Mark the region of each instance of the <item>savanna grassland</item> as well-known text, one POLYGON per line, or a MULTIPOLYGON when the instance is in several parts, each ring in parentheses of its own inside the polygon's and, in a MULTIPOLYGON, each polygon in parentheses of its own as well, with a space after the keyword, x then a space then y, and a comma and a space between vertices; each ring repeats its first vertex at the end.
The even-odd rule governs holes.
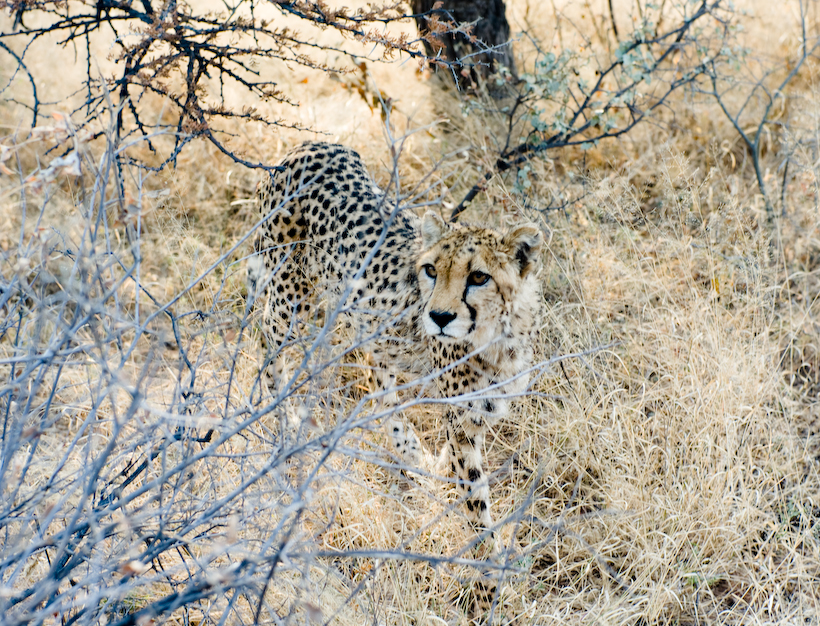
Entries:
MULTIPOLYGON (((28 51, 29 70, 41 77, 43 116, 31 132, 27 80, 0 54, 3 84, 0 196, 0 406, 4 442, 0 451, 0 623, 341 624, 466 624, 484 618, 500 624, 818 624, 820 620, 820 64, 811 55, 795 70, 807 41, 819 35, 818 3, 747 1, 733 15, 733 86, 714 99, 707 79, 677 91, 654 114, 619 138, 544 152, 521 170, 494 175, 459 219, 502 227, 532 219, 547 240, 541 273, 545 307, 531 392, 486 439, 494 512, 506 553, 492 616, 470 615, 470 585, 483 563, 472 560, 471 537, 452 482, 429 471, 399 471, 379 427, 380 406, 365 354, 341 328, 334 338, 287 349, 294 385, 279 399, 261 394, 258 373, 265 357, 256 317, 245 307, 245 262, 259 218, 253 195, 260 173, 234 162, 207 141, 192 142, 161 172, 113 165, 104 115, 89 132, 76 133, 82 111, 73 111, 87 69, 83 56, 45 36, 28 51), (47 170, 70 146, 81 159, 47 170)), ((229 149, 250 160, 275 164, 293 145, 312 139, 340 142, 359 151, 379 185, 421 210, 432 207, 446 215, 493 164, 510 133, 502 102, 455 92, 448 80, 405 58, 356 60, 318 50, 346 74, 282 64, 261 65, 299 104, 252 103, 283 126, 227 122, 229 149)), ((536 46, 585 58, 612 52, 608 3, 508 1, 517 58, 520 73, 532 72, 536 46)), ((439 409, 419 403, 406 410, 433 455, 442 444, 439 409)), ((158 134, 154 151, 137 139, 122 150, 150 165, 162 161, 168 143, 158 134)), ((614 3, 622 35, 648 6, 614 3)), ((370 53, 328 29, 315 34, 319 43, 370 53)), ((94 62, 101 72, 114 65, 111 42, 99 39, 94 62)), ((169 114, 160 96, 145 96, 158 119, 169 114)), ((393 34, 416 32, 409 20, 387 26, 393 34)), ((228 104, 245 105, 239 89, 225 94, 228 104)), ((578 64, 579 76, 596 74, 592 61, 578 64)), ((658 9, 671 23, 678 4, 658 9)))

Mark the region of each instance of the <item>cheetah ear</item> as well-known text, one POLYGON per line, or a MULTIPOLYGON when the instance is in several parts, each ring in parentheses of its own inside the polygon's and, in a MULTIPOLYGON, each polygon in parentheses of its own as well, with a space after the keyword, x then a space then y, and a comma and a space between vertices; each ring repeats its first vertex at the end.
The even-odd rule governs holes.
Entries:
POLYGON ((422 245, 423 249, 427 249, 433 246, 447 234, 450 228, 436 212, 429 211, 422 217, 421 227, 422 245))
POLYGON ((514 229, 505 235, 502 240, 502 246, 514 260, 517 264, 522 278, 526 276, 533 268, 538 266, 543 242, 541 231, 533 224, 525 224, 514 229))

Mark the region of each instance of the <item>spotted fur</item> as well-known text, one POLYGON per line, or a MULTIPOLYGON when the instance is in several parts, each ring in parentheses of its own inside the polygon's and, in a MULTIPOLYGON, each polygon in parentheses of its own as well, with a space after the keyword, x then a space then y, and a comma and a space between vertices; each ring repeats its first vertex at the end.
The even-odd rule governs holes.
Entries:
MULTIPOLYGON (((398 376, 405 379, 440 372, 435 378, 436 395, 446 400, 446 444, 439 461, 455 475, 471 523, 478 529, 492 528, 488 482, 481 462, 486 429, 509 412, 509 398, 527 387, 540 301, 537 274, 542 244, 540 230, 528 223, 504 234, 482 227, 446 223, 432 211, 422 217, 398 209, 374 184, 357 153, 342 146, 324 143, 306 143, 287 154, 279 170, 259 183, 258 198, 261 216, 270 216, 261 228, 249 266, 249 293, 256 296, 263 310, 262 325, 269 346, 275 350, 299 331, 293 320, 315 320, 317 303, 323 299, 327 310, 343 310, 350 313, 373 356, 380 384, 388 391, 398 376)), ((413 430, 398 415, 385 424, 394 450, 409 466, 420 462, 420 444, 413 430)), ((388 402, 398 402, 394 394, 388 394, 388 402)))

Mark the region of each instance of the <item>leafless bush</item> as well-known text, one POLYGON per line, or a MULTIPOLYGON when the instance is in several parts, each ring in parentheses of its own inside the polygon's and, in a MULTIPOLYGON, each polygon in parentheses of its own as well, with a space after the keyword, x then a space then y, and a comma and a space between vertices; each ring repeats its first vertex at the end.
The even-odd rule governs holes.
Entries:
MULTIPOLYGON (((53 131, 76 144, 69 157, 34 175, 19 191, 21 208, 26 214, 18 248, 5 255, 2 292, 3 444, 0 466, 2 490, 0 561, 3 623, 43 623, 58 615, 63 623, 137 623, 182 611, 187 620, 217 622, 238 613, 268 622, 286 620, 288 615, 310 610, 311 569, 317 567, 332 578, 332 567, 320 564, 316 539, 325 529, 312 511, 312 491, 337 478, 345 462, 329 462, 364 423, 356 413, 319 435, 280 427, 285 399, 305 397, 304 384, 280 398, 252 402, 253 385, 237 380, 237 365, 248 331, 248 314, 219 292, 208 310, 190 309, 186 297, 205 277, 222 271, 221 290, 236 273, 235 246, 166 303, 155 297, 141 282, 140 211, 132 213, 130 249, 117 243, 126 215, 117 210, 125 203, 118 178, 116 120, 108 128, 108 151, 96 159, 65 118, 53 131), (46 226, 53 177, 78 176, 76 229, 69 233, 46 226), (294 591, 272 601, 265 590, 284 576, 294 591), (38 211, 33 211, 32 185, 44 194, 38 211)), ((314 364, 312 376, 328 365, 314 364)))
MULTIPOLYGON (((152 148, 158 130, 174 138, 169 154, 164 154, 156 168, 175 161, 185 144, 203 137, 235 161, 257 168, 266 165, 247 161, 225 144, 231 130, 218 122, 229 120, 273 126, 292 126, 288 119, 269 119, 258 111, 252 104, 272 100, 295 105, 294 97, 267 76, 265 63, 307 67, 323 72, 345 72, 345 67, 332 66, 310 54, 331 51, 355 59, 355 54, 320 43, 294 29, 281 25, 283 18, 293 18, 314 35, 327 28, 364 44, 372 44, 387 59, 400 52, 411 57, 425 57, 407 37, 384 34, 383 26, 405 18, 399 2, 352 12, 317 2, 265 2, 258 0, 239 0, 225 3, 220 11, 203 10, 196 5, 169 0, 135 2, 129 1, 51 0, 35 3, 2 0, 0 7, 13 15, 13 27, 0 35, 0 48, 14 59, 17 71, 27 77, 32 93, 25 105, 31 109, 33 127, 39 123, 42 105, 38 89, 41 80, 27 66, 26 52, 39 38, 56 38, 54 55, 82 53, 87 60, 81 102, 74 113, 82 114, 81 128, 98 128, 94 122, 106 114, 109 104, 118 109, 112 133, 120 140, 143 138, 152 148), (112 71, 106 72, 96 67, 94 44, 100 41, 114 46, 112 71), (226 102, 225 92, 238 88, 243 92, 245 105, 239 110, 226 102), (155 104, 157 96, 171 109, 157 119, 155 104)), ((119 152, 114 155, 119 163, 128 155, 119 152)))
POLYGON ((722 59, 711 60, 708 65, 709 82, 701 90, 715 100, 736 131, 743 147, 743 161, 748 161, 753 171, 769 220, 775 218, 775 202, 772 198, 772 183, 767 184, 763 152, 766 145, 769 153, 777 154, 776 168, 780 174, 780 214, 786 214, 787 192, 791 166, 800 167, 798 154, 807 148, 816 152, 814 125, 800 119, 805 110, 791 102, 794 98, 792 86, 800 77, 807 63, 817 63, 820 40, 816 33, 816 25, 810 17, 807 3, 801 0, 798 4, 799 13, 800 43, 796 54, 784 63, 762 50, 753 50, 738 46, 722 59), (739 105, 732 110, 732 99, 739 99, 739 105))
MULTIPOLYGON (((678 91, 697 86, 709 77, 709 70, 724 59, 727 45, 731 40, 732 10, 720 0, 675 3, 673 12, 661 5, 643 13, 632 30, 612 45, 607 35, 599 33, 607 52, 591 44, 593 36, 578 32, 590 54, 580 54, 567 49, 554 53, 533 30, 523 33, 536 53, 532 71, 522 73, 521 78, 509 91, 510 100, 502 110, 507 130, 497 137, 497 157, 494 163, 471 188, 452 212, 452 219, 457 218, 496 175, 512 171, 515 175, 513 187, 523 193, 529 188, 530 160, 549 151, 574 146, 590 147, 604 140, 622 137, 642 123, 660 123, 658 113, 668 110, 671 96, 678 91), (670 13, 678 17, 668 24, 670 13)), ((559 202, 556 206, 565 206, 571 202, 559 202)))
MULTIPOLYGON (((236 297, 244 272, 239 264, 254 228, 168 298, 153 294, 142 277, 144 261, 139 179, 120 180, 116 112, 111 112, 106 132, 107 150, 99 156, 66 116, 34 136, 70 147, 48 167, 19 178, 18 202, 23 215, 18 248, 4 252, 0 335, 3 424, 0 513, 0 613, 5 624, 43 624, 57 617, 63 624, 140 624, 173 616, 195 623, 223 623, 234 619, 259 623, 302 623, 349 611, 352 601, 366 613, 381 610, 361 596, 384 564, 412 562, 455 571, 515 571, 515 549, 500 562, 472 561, 472 536, 443 556, 418 549, 417 543, 447 511, 459 512, 424 482, 439 479, 417 468, 404 468, 381 449, 378 436, 371 434, 382 416, 378 394, 359 391, 360 379, 341 368, 365 338, 335 347, 327 341, 339 310, 328 314, 323 328, 299 339, 288 350, 298 358, 288 381, 274 398, 266 393, 251 356, 256 350, 249 304, 236 297), (342 490, 359 480, 352 469, 362 464, 375 466, 385 477, 364 487, 373 496, 399 508, 403 497, 394 487, 408 480, 417 484, 412 493, 429 500, 436 513, 412 533, 398 535, 394 542, 337 540, 344 532, 342 490), (66 177, 74 182, 71 228, 56 227, 50 205, 66 177), (335 607, 316 600, 327 585, 339 590, 335 607), (214 289, 207 307, 194 294, 206 284, 214 289)), ((396 186, 389 191, 405 206, 427 194, 413 188, 400 197, 396 186)), ((526 499, 504 523, 521 524, 530 501, 526 499)), ((411 395, 400 411, 425 404, 411 395)))

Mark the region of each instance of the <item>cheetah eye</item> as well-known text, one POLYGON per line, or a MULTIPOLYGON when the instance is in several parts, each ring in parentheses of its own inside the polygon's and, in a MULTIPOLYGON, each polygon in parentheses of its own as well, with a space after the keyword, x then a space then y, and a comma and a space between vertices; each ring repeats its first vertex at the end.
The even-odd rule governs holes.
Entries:
POLYGON ((434 266, 430 264, 427 264, 423 266, 423 270, 428 277, 434 280, 437 276, 437 272, 434 266))
POLYGON ((490 278, 490 275, 480 271, 473 271, 468 277, 467 282, 468 286, 480 286, 486 284, 490 278))

